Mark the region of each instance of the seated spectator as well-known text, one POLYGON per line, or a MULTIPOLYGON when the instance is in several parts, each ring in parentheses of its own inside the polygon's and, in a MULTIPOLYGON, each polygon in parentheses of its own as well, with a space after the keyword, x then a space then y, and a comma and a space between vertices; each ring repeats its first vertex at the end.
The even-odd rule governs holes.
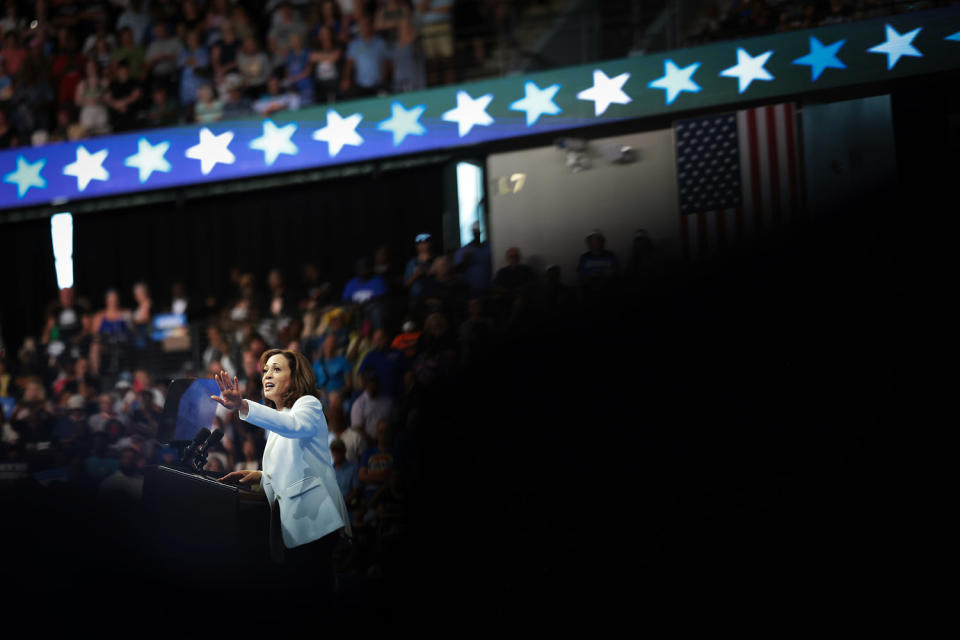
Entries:
POLYGON ((116 66, 116 77, 109 83, 105 101, 109 109, 111 128, 116 131, 128 131, 138 127, 139 115, 137 110, 138 104, 143 94, 139 82, 132 76, 129 64, 125 61, 119 61, 116 66))
POLYGON ((112 421, 118 422, 125 427, 128 421, 128 417, 124 414, 117 411, 119 399, 115 393, 111 392, 106 392, 98 396, 97 401, 99 409, 97 413, 90 417, 88 421, 91 429, 93 433, 105 432, 108 424, 112 421))
POLYGON ((409 362, 403 352, 390 348, 390 337, 384 329, 376 329, 372 336, 372 347, 363 358, 358 370, 361 374, 365 371, 372 370, 377 373, 379 391, 384 395, 394 398, 401 396, 403 392, 403 376, 409 368, 409 362))
POLYGON ((457 323, 466 303, 467 287, 451 270, 449 257, 441 255, 434 259, 417 300, 416 309, 419 316, 425 318, 428 313, 439 310, 457 323))
POLYGON ((314 95, 328 103, 335 101, 339 84, 340 74, 340 67, 343 53, 342 49, 336 41, 329 27, 321 25, 313 48, 310 54, 310 60, 314 69, 314 95))
POLYGON ((284 61, 284 86, 294 91, 299 95, 301 106, 308 106, 314 102, 314 88, 312 76, 312 63, 310 59, 310 52, 304 47, 302 37, 295 33, 290 36, 286 55, 284 61))
POLYGON ((484 358, 490 348, 494 343, 496 327, 492 319, 486 316, 482 297, 471 297, 468 302, 468 318, 460 324, 458 332, 459 351, 461 364, 468 365, 484 358))
POLYGON ((84 468, 88 481, 98 485, 107 477, 116 472, 120 466, 120 460, 110 452, 108 446, 109 442, 107 433, 103 430, 95 431, 91 436, 91 448, 83 460, 84 468))
POLYGON ((427 64, 427 80, 430 87, 441 83, 449 85, 455 83, 454 64, 454 47, 452 18, 453 0, 418 0, 417 6, 421 28, 421 36, 427 64))
POLYGON ((151 86, 162 84, 168 87, 173 88, 178 70, 178 62, 183 51, 183 44, 176 36, 168 32, 167 25, 163 22, 157 22, 153 27, 153 39, 148 46, 145 52, 141 81, 151 86))
POLYGON ((79 394, 72 394, 67 398, 64 414, 55 421, 52 432, 53 440, 63 445, 89 434, 90 428, 87 422, 86 411, 86 402, 83 396, 79 394))
POLYGON ((342 439, 336 438, 330 444, 330 449, 337 482, 348 510, 352 513, 358 506, 363 488, 359 481, 358 474, 359 466, 356 460, 347 460, 347 447, 342 439))
POLYGON ((74 100, 79 109, 79 124, 91 135, 100 135, 110 131, 109 114, 106 103, 107 99, 108 83, 106 78, 101 75, 100 70, 96 62, 91 59, 85 62, 85 75, 77 84, 74 100))
MULTIPOLYGON (((104 41, 105 48, 108 52, 117 46, 117 39, 107 19, 96 21, 93 31, 86 37, 81 46, 81 52, 87 57, 95 57, 98 55, 96 51, 98 41, 104 41)), ((110 60, 98 61, 105 69, 110 60)))
POLYGON ((99 497, 114 504, 135 505, 142 499, 144 477, 141 471, 141 463, 144 459, 142 455, 135 447, 128 447, 123 448, 120 456, 119 467, 115 472, 105 478, 99 485, 99 497))
POLYGON ((73 103, 77 85, 84 75, 86 58, 79 50, 75 35, 68 31, 62 37, 63 45, 54 59, 51 68, 51 75, 56 87, 57 105, 73 103))
POLYGON ((175 124, 179 121, 180 106, 176 100, 170 95, 166 86, 162 84, 158 84, 151 90, 151 99, 150 104, 144 114, 144 125, 151 127, 157 127, 170 126, 175 124))
POLYGON ((17 435, 17 441, 30 448, 34 448, 43 443, 50 443, 52 435, 54 422, 53 410, 46 397, 46 392, 43 385, 38 379, 27 381, 24 387, 23 395, 15 406, 8 419, 11 427, 17 435))
POLYGON ((391 449, 393 431, 389 419, 380 419, 376 425, 376 435, 372 444, 363 454, 359 463, 358 478, 363 487, 363 505, 366 512, 362 518, 365 524, 376 524, 379 519, 377 507, 379 499, 390 488, 395 466, 394 456, 391 449))
POLYGON ((351 366, 345 355, 336 351, 337 340, 335 335, 328 333, 323 341, 321 350, 313 362, 313 368, 317 382, 317 388, 321 390, 321 394, 325 397, 332 392, 338 392, 348 397, 352 392, 352 377, 351 366))
POLYGON ((202 354, 201 359, 205 368, 209 368, 214 362, 220 362, 216 372, 222 370, 226 371, 231 378, 238 375, 239 372, 232 359, 232 350, 223 333, 216 324, 209 324, 206 331, 208 343, 202 354))
POLYGON ((346 446, 346 459, 352 462, 358 462, 361 455, 367 446, 367 441, 362 429, 349 428, 347 418, 349 411, 347 400, 349 396, 339 392, 335 391, 327 394, 324 406, 324 413, 327 419, 330 443, 336 439, 342 440, 346 446))
POLYGON ((16 31, 9 31, 3 34, 3 45, 0 49, 0 57, 4 61, 6 72, 12 77, 16 77, 19 72, 22 65, 27 56, 27 51, 21 44, 19 33, 16 31))
POLYGON ((241 117, 249 114, 252 110, 252 105, 250 99, 243 93, 242 84, 242 80, 236 75, 227 78, 225 86, 226 94, 223 100, 223 119, 229 119, 241 117))
POLYGON ((407 92, 426 88, 425 65, 420 43, 410 18, 405 16, 399 23, 397 38, 391 49, 391 66, 393 75, 392 88, 395 93, 407 92))
POLYGON ((389 420, 392 416, 395 404, 393 398, 381 392, 380 379, 375 370, 361 372, 362 392, 352 403, 350 424, 351 428, 356 429, 366 437, 368 444, 376 443, 377 433, 377 425, 382 420, 389 420))
POLYGON ((498 270, 493 281, 494 288, 498 294, 505 296, 509 300, 529 291, 536 284, 536 276, 534 270, 530 267, 521 263, 521 253, 518 247, 510 247, 505 253, 506 265, 498 270))
POLYGON ((107 69, 111 68, 113 51, 117 48, 116 40, 111 33, 109 36, 98 36, 94 41, 90 49, 84 51, 86 57, 96 61, 100 69, 107 69))
POLYGON ((193 107, 193 122, 206 124, 218 121, 223 118, 223 102, 216 97, 214 89, 209 83, 204 83, 199 86, 197 90, 197 99, 193 107))
POLYGON ((271 65, 269 59, 265 53, 261 51, 255 38, 251 36, 244 39, 241 49, 237 55, 237 69, 242 79, 245 95, 251 99, 257 99, 266 88, 267 81, 271 74, 271 65))
POLYGON ((385 41, 373 32, 372 21, 368 15, 362 13, 358 20, 359 33, 357 37, 350 41, 346 51, 346 61, 341 80, 341 93, 355 97, 372 96, 384 92, 389 74, 389 51, 385 41))
POLYGON ((177 63, 180 70, 179 93, 181 105, 185 107, 193 105, 196 100, 197 90, 200 85, 209 81, 210 63, 208 52, 200 43, 200 35, 195 28, 186 33, 186 45, 180 52, 177 63))
POLYGON ((258 98, 252 106, 253 110, 264 116, 269 116, 279 111, 286 110, 297 110, 300 106, 300 98, 295 92, 288 89, 281 91, 281 80, 275 75, 271 75, 267 82, 265 93, 258 98))
POLYGON ((403 323, 401 332, 397 334, 391 344, 391 348, 395 349, 404 353, 407 357, 411 359, 415 356, 417 343, 422 332, 418 330, 416 324, 412 318, 409 318, 403 323))
POLYGON ((128 27, 120 30, 120 41, 119 46, 114 49, 111 54, 111 64, 115 74, 117 65, 121 62, 125 62, 128 66, 130 75, 137 78, 141 77, 144 63, 144 49, 134 41, 132 32, 128 27))

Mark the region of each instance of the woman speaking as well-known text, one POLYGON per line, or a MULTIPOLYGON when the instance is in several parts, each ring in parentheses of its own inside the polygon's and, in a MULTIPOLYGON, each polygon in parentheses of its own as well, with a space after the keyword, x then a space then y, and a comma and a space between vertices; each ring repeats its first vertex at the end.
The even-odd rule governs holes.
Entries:
POLYGON ((260 483, 270 505, 270 549, 273 559, 286 567, 299 584, 323 596, 332 596, 334 581, 332 555, 341 531, 350 534, 349 516, 337 483, 328 444, 328 430, 310 362, 301 353, 272 348, 262 354, 259 361, 265 406, 242 398, 239 389, 239 380, 230 381, 229 375, 222 371, 216 378, 221 394, 212 398, 231 411, 239 411, 239 418, 268 432, 262 460, 262 471, 240 470, 222 476, 221 481, 237 481, 242 484, 260 483))

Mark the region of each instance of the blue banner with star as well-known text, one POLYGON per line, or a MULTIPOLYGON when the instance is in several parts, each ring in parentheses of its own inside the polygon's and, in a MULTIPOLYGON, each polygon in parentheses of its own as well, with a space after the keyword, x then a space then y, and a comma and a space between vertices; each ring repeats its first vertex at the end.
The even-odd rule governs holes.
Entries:
POLYGON ((0 152, 0 210, 53 204, 64 205, 72 201, 297 171, 443 149, 674 112, 680 114, 747 101, 777 99, 823 89, 863 85, 960 68, 960 7, 951 7, 720 43, 519 76, 506 77, 385 97, 346 102, 278 114, 272 119, 255 118, 141 131, 0 152))

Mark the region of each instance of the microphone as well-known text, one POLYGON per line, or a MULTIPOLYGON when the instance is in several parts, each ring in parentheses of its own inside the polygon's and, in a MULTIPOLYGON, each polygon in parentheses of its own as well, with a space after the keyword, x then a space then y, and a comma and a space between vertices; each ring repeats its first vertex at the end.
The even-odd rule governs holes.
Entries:
POLYGON ((211 435, 210 430, 206 428, 201 428, 197 433, 192 441, 185 449, 181 457, 180 462, 180 466, 189 466, 199 449, 203 444, 211 435))
POLYGON ((224 435, 223 430, 217 428, 208 436, 203 444, 198 449, 194 456, 194 465, 197 471, 201 472, 207 461, 208 450, 220 442, 224 435))

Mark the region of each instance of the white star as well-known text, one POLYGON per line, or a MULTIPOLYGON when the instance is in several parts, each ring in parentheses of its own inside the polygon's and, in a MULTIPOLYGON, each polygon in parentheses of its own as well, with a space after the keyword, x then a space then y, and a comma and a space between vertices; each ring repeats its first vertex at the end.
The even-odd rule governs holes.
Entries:
POLYGON ((234 136, 234 132, 228 131, 215 136, 208 127, 203 127, 199 133, 200 140, 198 144, 191 147, 185 153, 186 157, 201 161, 201 170, 204 175, 208 175, 217 163, 230 164, 235 163, 235 156, 228 148, 234 136))
POLYGON ((510 104, 510 110, 524 111, 526 116, 526 126, 531 126, 544 114, 556 115, 563 111, 552 100, 560 88, 561 84, 554 84, 544 89, 539 89, 535 83, 528 81, 524 84, 525 97, 510 104))
POLYGON ((265 155, 265 161, 268 166, 273 164, 281 153, 296 155, 299 148, 291 141, 291 137, 297 128, 297 124, 290 123, 282 127, 277 127, 272 120, 268 119, 263 122, 263 134, 249 143, 249 148, 263 151, 265 155))
POLYGON ((427 130, 419 123, 419 119, 426 109, 425 105, 421 104, 408 110, 398 101, 392 101, 391 106, 391 117, 378 123, 377 130, 393 132, 393 146, 397 146, 403 141, 407 135, 423 135, 427 130))
POLYGON ((898 61, 903 56, 923 57, 921 53, 913 47, 911 43, 921 30, 921 27, 901 35, 888 24, 886 27, 886 41, 869 49, 868 52, 886 54, 888 57, 888 70, 893 68, 898 61))
POLYGON ((457 107, 442 114, 442 121, 457 122, 459 137, 464 137, 475 125, 488 126, 495 121, 485 110, 493 98, 493 94, 486 94, 475 99, 463 90, 457 90, 457 107))
POLYGON ((338 154, 344 145, 360 146, 363 142, 363 138, 356 132, 356 128, 362 119, 362 114, 356 113, 343 119, 335 110, 331 109, 327 113, 327 125, 313 133, 313 139, 327 142, 330 156, 334 157, 338 154))
POLYGON ((593 101, 595 106, 595 117, 603 114, 612 103, 621 104, 627 104, 631 102, 631 98, 621 89, 631 75, 625 72, 611 79, 602 71, 598 69, 593 71, 593 86, 578 93, 577 99, 593 101))
POLYGON ((664 76, 650 82, 648 87, 666 90, 666 104, 670 105, 676 98, 680 92, 685 91, 695 93, 700 91, 701 87, 691 79, 701 63, 696 62, 681 69, 676 66, 672 60, 666 59, 664 65, 664 76))
POLYGON ((139 179, 142 184, 149 178, 153 171, 170 172, 171 166, 164 156, 170 146, 170 141, 161 142, 152 146, 144 136, 138 139, 138 152, 126 158, 124 162, 125 166, 139 169, 139 179))
POLYGON ((29 163, 22 155, 18 155, 16 162, 17 166, 16 170, 6 174, 3 178, 4 182, 17 185, 17 189, 18 199, 23 197, 30 187, 42 188, 46 188, 47 182, 40 174, 46 162, 46 159, 41 159, 34 163, 29 163))
POLYGON ((76 161, 66 166, 65 165, 62 174, 77 177, 78 190, 82 192, 88 185, 90 181, 94 179, 104 181, 109 180, 109 173, 103 168, 102 164, 108 154, 108 150, 104 149, 91 155, 82 144, 77 149, 76 161))

